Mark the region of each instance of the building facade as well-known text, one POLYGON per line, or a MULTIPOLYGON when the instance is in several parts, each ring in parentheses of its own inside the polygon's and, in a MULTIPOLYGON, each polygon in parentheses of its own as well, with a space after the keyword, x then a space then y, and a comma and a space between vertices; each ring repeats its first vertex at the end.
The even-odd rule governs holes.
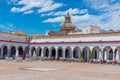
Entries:
MULTIPOLYGON (((54 35, 50 36, 40 35, 35 36, 33 35, 31 40, 28 41, 27 39, 29 39, 29 36, 21 32, 18 32, 13 34, 9 33, 0 33, 0 58, 3 59, 10 58, 14 59, 19 58, 27 59, 28 58, 34 58, 34 57, 38 59, 51 60, 75 61, 79 61, 81 58, 85 61, 83 62, 89 62, 90 59, 93 59, 94 62, 101 62, 99 61, 107 62, 111 62, 109 63, 115 62, 120 63, 120 32, 99 33, 89 34, 68 35, 54 35), (24 58, 23 57, 24 55, 24 58)), ((69 21, 68 19, 67 21, 69 21)))

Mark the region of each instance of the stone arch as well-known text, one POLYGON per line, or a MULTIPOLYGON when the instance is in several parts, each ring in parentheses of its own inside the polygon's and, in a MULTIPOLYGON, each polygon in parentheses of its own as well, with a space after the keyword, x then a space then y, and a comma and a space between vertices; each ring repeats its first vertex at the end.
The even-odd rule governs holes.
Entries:
POLYGON ((109 46, 105 46, 103 50, 103 59, 106 63, 107 60, 112 60, 113 58, 113 49, 109 46))
POLYGON ((42 49, 43 48, 39 47, 37 49, 37 56, 40 57, 41 57, 42 53, 42 49))
POLYGON ((11 56, 14 60, 15 58, 16 52, 16 48, 13 44, 11 47, 10 45, 10 58, 11 56))
POLYGON ((114 53, 115 51, 115 60, 118 62, 120 62, 120 46, 116 47, 114 53))
POLYGON ((20 46, 18 48, 18 53, 19 57, 22 57, 23 53, 23 48, 24 47, 20 46))
POLYGON ((63 57, 63 49, 60 45, 57 49, 57 54, 58 52, 57 56, 58 60, 61 60, 63 57))
POLYGON ((33 46, 31 49, 31 57, 36 56, 36 48, 33 46))
POLYGON ((1 53, 1 58, 5 59, 7 57, 8 53, 8 49, 7 45, 2 45, 1 48, 2 52, 1 53))
POLYGON ((56 56, 56 50, 54 46, 53 45, 50 49, 50 54, 51 52, 50 56, 51 60, 54 60, 56 56))
POLYGON ((99 59, 99 56, 103 54, 100 54, 101 52, 101 50, 99 46, 95 46, 92 50, 93 55, 93 59, 99 59))
POLYGON ((89 57, 90 49, 88 46, 85 46, 82 51, 82 55, 84 60, 84 62, 88 62, 89 61, 89 57))
POLYGON ((66 60, 70 60, 70 59, 72 56, 72 51, 71 47, 67 46, 65 49, 65 58, 66 60))
POLYGON ((25 47, 26 57, 29 58, 30 56, 29 50, 30 50, 29 46, 27 46, 25 47))
POLYGON ((0 59, 1 57, 1 46, 0 48, 0 59))
POLYGON ((44 47, 43 50, 43 56, 48 58, 49 56, 49 51, 48 47, 44 47))
POLYGON ((74 46, 73 53, 73 58, 79 59, 80 57, 80 53, 81 51, 79 47, 77 45, 75 48, 74 46))

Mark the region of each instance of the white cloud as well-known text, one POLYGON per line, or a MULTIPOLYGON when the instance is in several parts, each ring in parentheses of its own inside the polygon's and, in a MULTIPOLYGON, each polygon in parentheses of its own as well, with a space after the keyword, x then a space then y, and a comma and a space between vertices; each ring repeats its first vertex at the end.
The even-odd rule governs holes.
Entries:
POLYGON ((23 13, 24 14, 30 14, 34 12, 33 10, 30 10, 23 13))
POLYGON ((62 15, 61 17, 51 18, 48 19, 43 21, 43 23, 47 23, 54 22, 63 22, 64 21, 64 17, 62 15))
MULTIPOLYGON (((79 28, 89 25, 93 24, 97 24, 98 25, 103 29, 109 30, 110 29, 116 30, 120 30, 120 15, 119 17, 120 13, 119 14, 120 10, 116 10, 118 11, 115 11, 111 12, 113 11, 106 13, 105 13, 101 15, 98 16, 94 15, 87 14, 80 16, 81 15, 76 15, 72 16, 72 20, 73 24, 79 28)), ((62 17, 51 18, 43 21, 43 23, 57 23, 55 22, 63 23, 64 19, 64 16, 60 16, 62 17)))
POLYGON ((21 0, 6 0, 7 2, 7 4, 12 4, 16 5, 18 2, 19 1, 21 0))
MULTIPOLYGON (((74 25, 78 27, 82 27, 93 24, 97 24, 103 29, 109 30, 110 29, 116 30, 120 30, 120 8, 119 4, 120 6, 120 0, 119 2, 115 2, 118 0, 104 0, 106 1, 100 0, 85 0, 88 6, 96 10, 96 11, 100 11, 101 13, 100 15, 96 15, 95 13, 95 15, 91 14, 85 14, 81 16, 79 15, 75 15, 78 14, 78 10, 77 8, 75 9, 71 9, 71 13, 72 11, 71 15, 73 13, 76 14, 72 16, 72 21, 74 25), (114 5, 113 3, 114 1, 114 5), (74 13, 75 12, 77 13, 74 13)), ((61 22, 65 20, 64 19, 59 17, 55 17, 57 18, 51 18, 44 21, 43 22, 47 23, 54 22, 58 22, 63 23, 61 22)), ((48 16, 53 15, 58 16, 62 16, 61 14, 65 15, 65 14, 67 10, 66 11, 60 12, 52 12, 45 15, 45 14, 40 15, 43 16, 48 16)))
MULTIPOLYGON (((84 21, 88 20, 89 16, 88 14, 82 16, 74 15, 76 16, 71 16, 72 18, 72 22, 76 23, 77 22, 83 21, 84 19, 84 21)), ((60 16, 60 17, 51 18, 43 21, 43 23, 58 22, 63 22, 64 20, 64 16, 60 16)))
POLYGON ((43 5, 41 8, 41 9, 38 10, 38 14, 39 13, 50 11, 56 9, 64 5, 60 3, 54 3, 53 1, 49 0, 47 0, 43 5))
POLYGON ((96 11, 107 12, 112 10, 119 9, 120 8, 119 4, 120 6, 120 1, 118 0, 103 0, 105 1, 101 0, 84 0, 84 2, 86 5, 87 6, 96 10, 96 11))
POLYGON ((23 12, 31 10, 34 8, 37 8, 39 13, 44 12, 45 12, 49 11, 54 10, 64 5, 61 3, 56 3, 52 0, 21 0, 16 4, 19 6, 23 6, 21 7, 15 7, 11 8, 11 12, 15 12, 13 13, 18 12, 23 12))
POLYGON ((2 24, 0 24, 0 31, 5 32, 14 31, 12 30, 16 27, 12 24, 10 23, 8 23, 4 25, 2 24))
POLYGON ((41 14, 41 16, 62 16, 66 14, 68 12, 73 15, 78 14, 84 14, 88 13, 87 9, 84 9, 80 10, 77 8, 72 9, 72 8, 67 9, 69 10, 64 11, 52 12, 45 14, 41 14))

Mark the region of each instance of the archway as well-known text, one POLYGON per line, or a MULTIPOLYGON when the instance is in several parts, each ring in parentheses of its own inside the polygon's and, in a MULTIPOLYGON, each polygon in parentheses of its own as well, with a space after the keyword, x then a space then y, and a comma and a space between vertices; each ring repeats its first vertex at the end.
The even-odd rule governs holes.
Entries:
POLYGON ((103 58, 104 62, 108 61, 109 59, 109 61, 113 59, 113 51, 111 47, 110 46, 106 46, 103 50, 103 58))
POLYGON ((1 47, 0 49, 0 59, 1 57, 1 47))
POLYGON ((35 47, 32 47, 31 50, 31 57, 36 56, 36 51, 35 47))
POLYGON ((51 52, 51 57, 50 55, 51 60, 54 60, 56 55, 56 51, 54 47, 52 47, 50 48, 51 52))
POLYGON ((25 49, 26 54, 26 58, 29 58, 30 56, 29 50, 30 50, 28 46, 26 46, 25 49))
POLYGON ((66 47, 65 52, 65 58, 66 60, 70 60, 71 56, 72 56, 72 52, 70 47, 66 47))
POLYGON ((7 56, 8 50, 7 46, 3 46, 3 53, 2 57, 4 60, 7 56))
POLYGON ((93 55, 93 59, 99 59, 102 54, 101 55, 101 51, 99 47, 97 46, 95 46, 92 50, 93 55))
POLYGON ((112 60, 113 60, 113 52, 112 47, 109 52, 109 58, 107 59, 112 60))
POLYGON ((43 48, 39 47, 37 49, 37 56, 40 57, 42 56, 42 49, 43 48))
POLYGON ((46 47, 44 47, 43 52, 43 56, 47 58, 48 58, 49 54, 49 49, 46 47))
POLYGON ((19 58, 20 57, 22 57, 23 53, 23 48, 20 46, 18 49, 19 58))
POLYGON ((89 61, 89 57, 90 49, 89 47, 84 47, 82 51, 82 55, 84 60, 84 62, 88 62, 89 61))
POLYGON ((119 64, 120 62, 120 47, 119 45, 116 49, 115 47, 115 59, 119 64))
POLYGON ((57 56, 58 60, 61 60, 63 57, 63 49, 64 48, 60 47, 58 49, 58 58, 57 56))
POLYGON ((73 58, 78 59, 80 58, 80 52, 81 52, 79 47, 75 47, 73 51, 73 58))
POLYGON ((10 58, 11 56, 14 60, 15 58, 16 52, 16 48, 13 46, 12 45, 10 52, 11 50, 10 54, 10 58))

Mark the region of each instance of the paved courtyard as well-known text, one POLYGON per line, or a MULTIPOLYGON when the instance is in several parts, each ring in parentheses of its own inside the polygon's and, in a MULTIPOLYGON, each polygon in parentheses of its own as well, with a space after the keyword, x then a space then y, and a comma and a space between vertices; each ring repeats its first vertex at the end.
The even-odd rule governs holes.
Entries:
POLYGON ((120 65, 98 64, 83 63, 71 62, 48 61, 34 61, 30 62, 24 61, 21 62, 11 61, 0 60, 0 80, 120 80, 120 65))

